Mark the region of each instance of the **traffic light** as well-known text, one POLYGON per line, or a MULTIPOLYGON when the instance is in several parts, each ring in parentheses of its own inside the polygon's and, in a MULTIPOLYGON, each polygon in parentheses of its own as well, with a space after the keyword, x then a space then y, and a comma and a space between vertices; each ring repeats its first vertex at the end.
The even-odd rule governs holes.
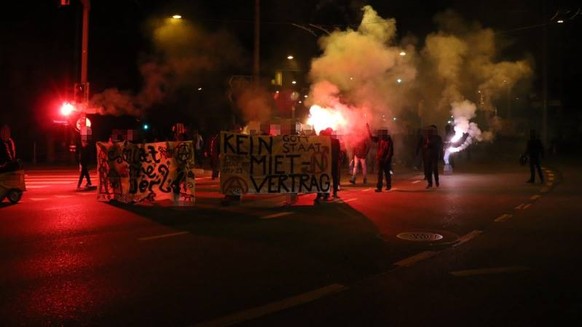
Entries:
POLYGON ((67 116, 66 117, 70 115, 75 111, 75 107, 70 103, 68 102, 66 102, 62 104, 60 108, 60 112, 63 116, 67 116))

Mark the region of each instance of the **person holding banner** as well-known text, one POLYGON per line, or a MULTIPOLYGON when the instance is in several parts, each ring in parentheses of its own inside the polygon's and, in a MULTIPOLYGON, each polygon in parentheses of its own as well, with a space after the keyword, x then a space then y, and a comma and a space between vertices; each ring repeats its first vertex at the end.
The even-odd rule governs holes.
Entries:
MULTIPOLYGON (((331 139, 331 158, 330 162, 331 166, 332 182, 332 190, 333 198, 339 198, 338 193, 339 187, 340 173, 339 175, 340 165, 339 155, 340 149, 340 143, 338 138, 333 135, 333 131, 330 127, 321 131, 320 132, 320 136, 329 136, 331 139)), ((329 200, 329 193, 318 192, 316 197, 314 201, 315 204, 319 204, 321 199, 325 200, 329 200)))
POLYGON ((391 190, 391 181, 392 159, 394 152, 393 146, 393 142, 389 134, 388 135, 388 130, 384 129, 378 131, 378 136, 373 136, 370 130, 369 126, 366 122, 366 125, 370 139, 377 144, 377 148, 376 157, 378 172, 377 182, 377 186, 375 192, 382 192, 383 183, 384 177, 386 181, 386 190, 391 190))
POLYGON ((208 156, 210 160, 210 164, 212 172, 211 178, 213 180, 219 177, 219 171, 220 161, 219 157, 220 143, 220 133, 216 133, 210 140, 208 148, 208 156))

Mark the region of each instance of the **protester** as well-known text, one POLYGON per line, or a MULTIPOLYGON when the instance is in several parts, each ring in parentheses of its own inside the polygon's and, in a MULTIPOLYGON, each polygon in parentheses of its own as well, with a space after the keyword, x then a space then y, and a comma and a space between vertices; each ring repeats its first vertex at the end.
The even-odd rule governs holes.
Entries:
POLYGON ((341 146, 340 141, 331 128, 328 128, 328 132, 331 137, 331 160, 332 168, 332 183, 333 193, 332 191, 333 198, 339 198, 338 193, 340 186, 340 168, 342 161, 340 150, 341 146))
POLYGON ((424 170, 425 163, 424 162, 423 147, 424 141, 426 137, 426 130, 424 129, 419 128, 417 131, 417 144, 413 161, 413 168, 416 170, 424 170))
POLYGON ((427 184, 426 188, 431 188, 433 185, 433 179, 437 187, 439 187, 439 162, 443 160, 444 154, 443 143, 442 139, 438 134, 437 128, 435 125, 431 125, 427 130, 426 135, 423 146, 423 152, 424 160, 425 168, 424 166, 425 177, 427 184))
POLYGON ((391 182, 392 160, 394 153, 394 145, 392 139, 389 134, 387 129, 378 130, 378 136, 373 136, 368 124, 366 124, 369 136, 372 141, 377 144, 376 159, 378 171, 376 192, 381 192, 383 187, 383 181, 385 178, 386 184, 386 190, 391 190, 392 185, 391 182))
POLYGON ((8 125, 3 125, 0 129, 0 137, 1 141, 0 150, 0 172, 13 171, 19 169, 19 164, 16 157, 15 143, 11 137, 11 133, 10 129, 8 125))
MULTIPOLYGON (((332 186, 332 190, 333 198, 338 198, 339 183, 340 177, 339 173, 340 169, 340 160, 339 156, 340 148, 340 142, 338 138, 333 134, 333 130, 330 128, 328 128, 320 131, 320 136, 329 136, 331 143, 331 157, 330 164, 331 162, 332 186)), ((329 200, 329 193, 318 192, 316 197, 313 203, 318 204, 322 200, 329 200)))
POLYGON ((200 167, 202 166, 203 161, 204 157, 203 154, 204 144, 204 140, 201 134, 198 130, 194 130, 193 133, 193 138, 192 136, 194 146, 195 156, 195 164, 200 167))
POLYGON ((543 145, 541 141, 538 137, 536 132, 533 128, 530 132, 530 137, 527 143, 526 149, 524 155, 528 158, 530 170, 530 178, 526 183, 535 183, 535 176, 537 171, 541 183, 544 183, 544 179, 541 168, 541 160, 544 156, 544 150, 543 145))
POLYGON ((220 160, 219 159, 220 137, 220 133, 217 133, 211 138, 209 143, 208 150, 212 174, 211 176, 213 180, 219 177, 220 160))
POLYGON ((356 179, 358 168, 360 165, 363 179, 363 184, 367 184, 367 166, 366 159, 370 149, 369 139, 366 137, 358 141, 355 145, 353 151, 354 155, 353 156, 353 164, 351 177, 350 182, 352 184, 356 184, 356 179))
POLYGON ((76 148, 76 152, 77 160, 79 164, 80 168, 80 172, 77 186, 77 190, 80 190, 83 179, 86 179, 86 188, 92 187, 92 185, 88 168, 90 153, 88 143, 88 141, 83 139, 81 142, 81 146, 76 148))

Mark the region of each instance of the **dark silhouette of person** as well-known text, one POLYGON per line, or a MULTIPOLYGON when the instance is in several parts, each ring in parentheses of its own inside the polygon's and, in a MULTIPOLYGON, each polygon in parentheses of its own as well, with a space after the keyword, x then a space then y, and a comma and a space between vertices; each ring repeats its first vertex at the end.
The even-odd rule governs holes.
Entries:
POLYGON ((330 128, 328 133, 331 137, 331 150, 332 178, 333 198, 339 198, 338 193, 340 185, 340 166, 342 161, 340 155, 340 151, 341 145, 339 140, 335 134, 334 134, 332 129, 330 128))
POLYGON ((424 180, 427 180, 427 168, 428 162, 427 164, 428 156, 428 130, 430 127, 420 129, 418 141, 416 149, 416 155, 420 157, 418 168, 422 167, 424 174, 424 180))
POLYGON ((18 166, 16 156, 15 144, 11 136, 10 128, 6 125, 3 125, 0 129, 0 172, 5 172, 17 170, 18 166))
POLYGON ((377 176, 377 183, 375 192, 381 192, 383 187, 383 181, 386 180, 386 190, 390 190, 392 187, 391 181, 392 161, 394 153, 394 144, 389 134, 387 129, 382 129, 378 131, 378 136, 373 136, 368 123, 366 125, 370 139, 377 144, 376 157, 377 169, 378 167, 377 176))
POLYGON ((541 168, 541 160, 544 156, 544 150, 543 145, 540 139, 538 138, 537 133, 534 129, 530 129, 530 137, 527 143, 526 149, 524 155, 528 157, 530 172, 530 178, 526 183, 535 183, 535 177, 536 171, 542 184, 544 180, 543 174, 541 168))
POLYGON ((213 180, 219 177, 219 172, 220 162, 219 158, 220 142, 220 133, 216 133, 210 140, 209 145, 209 156, 212 173, 212 180, 213 180))
POLYGON ((439 163, 443 158, 444 154, 442 137, 438 135, 437 128, 435 125, 431 125, 427 130, 425 142, 423 146, 425 167, 425 177, 427 181, 427 188, 431 188, 433 185, 433 178, 437 188, 440 185, 439 180, 439 163))
MULTIPOLYGON (((338 138, 333 135, 333 130, 330 128, 328 128, 320 131, 319 135, 324 136, 330 136, 331 156, 330 162, 331 166, 332 190, 333 198, 338 198, 339 185, 340 179, 340 142, 338 138)), ((329 200, 329 193, 318 192, 314 202, 317 205, 321 199, 325 200, 329 200)))
POLYGON ((77 189, 80 189, 84 178, 86 181, 86 188, 92 187, 92 185, 88 168, 90 153, 88 144, 88 140, 81 140, 81 144, 80 147, 77 147, 76 152, 77 160, 80 166, 80 173, 77 186, 77 189))

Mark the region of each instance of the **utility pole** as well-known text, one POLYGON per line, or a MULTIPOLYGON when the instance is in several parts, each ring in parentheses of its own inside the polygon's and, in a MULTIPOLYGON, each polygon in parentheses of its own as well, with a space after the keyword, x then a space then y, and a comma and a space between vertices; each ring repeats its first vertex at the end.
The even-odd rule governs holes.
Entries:
POLYGON ((255 10, 254 33, 254 39, 253 76, 253 81, 255 85, 259 85, 260 65, 260 0, 255 0, 255 10))
POLYGON ((548 76, 548 52, 547 47, 548 29, 548 25, 546 21, 546 0, 542 0, 542 17, 543 21, 542 30, 542 118, 541 139, 543 144, 547 147, 548 143, 548 76))
POLYGON ((82 104, 80 104, 79 132, 81 136, 81 139, 87 139, 91 132, 86 123, 86 116, 88 107, 89 93, 89 84, 87 79, 88 61, 88 44, 89 26, 89 22, 90 0, 80 0, 83 8, 82 23, 82 31, 81 54, 81 69, 80 84, 83 90, 82 99, 82 104))

